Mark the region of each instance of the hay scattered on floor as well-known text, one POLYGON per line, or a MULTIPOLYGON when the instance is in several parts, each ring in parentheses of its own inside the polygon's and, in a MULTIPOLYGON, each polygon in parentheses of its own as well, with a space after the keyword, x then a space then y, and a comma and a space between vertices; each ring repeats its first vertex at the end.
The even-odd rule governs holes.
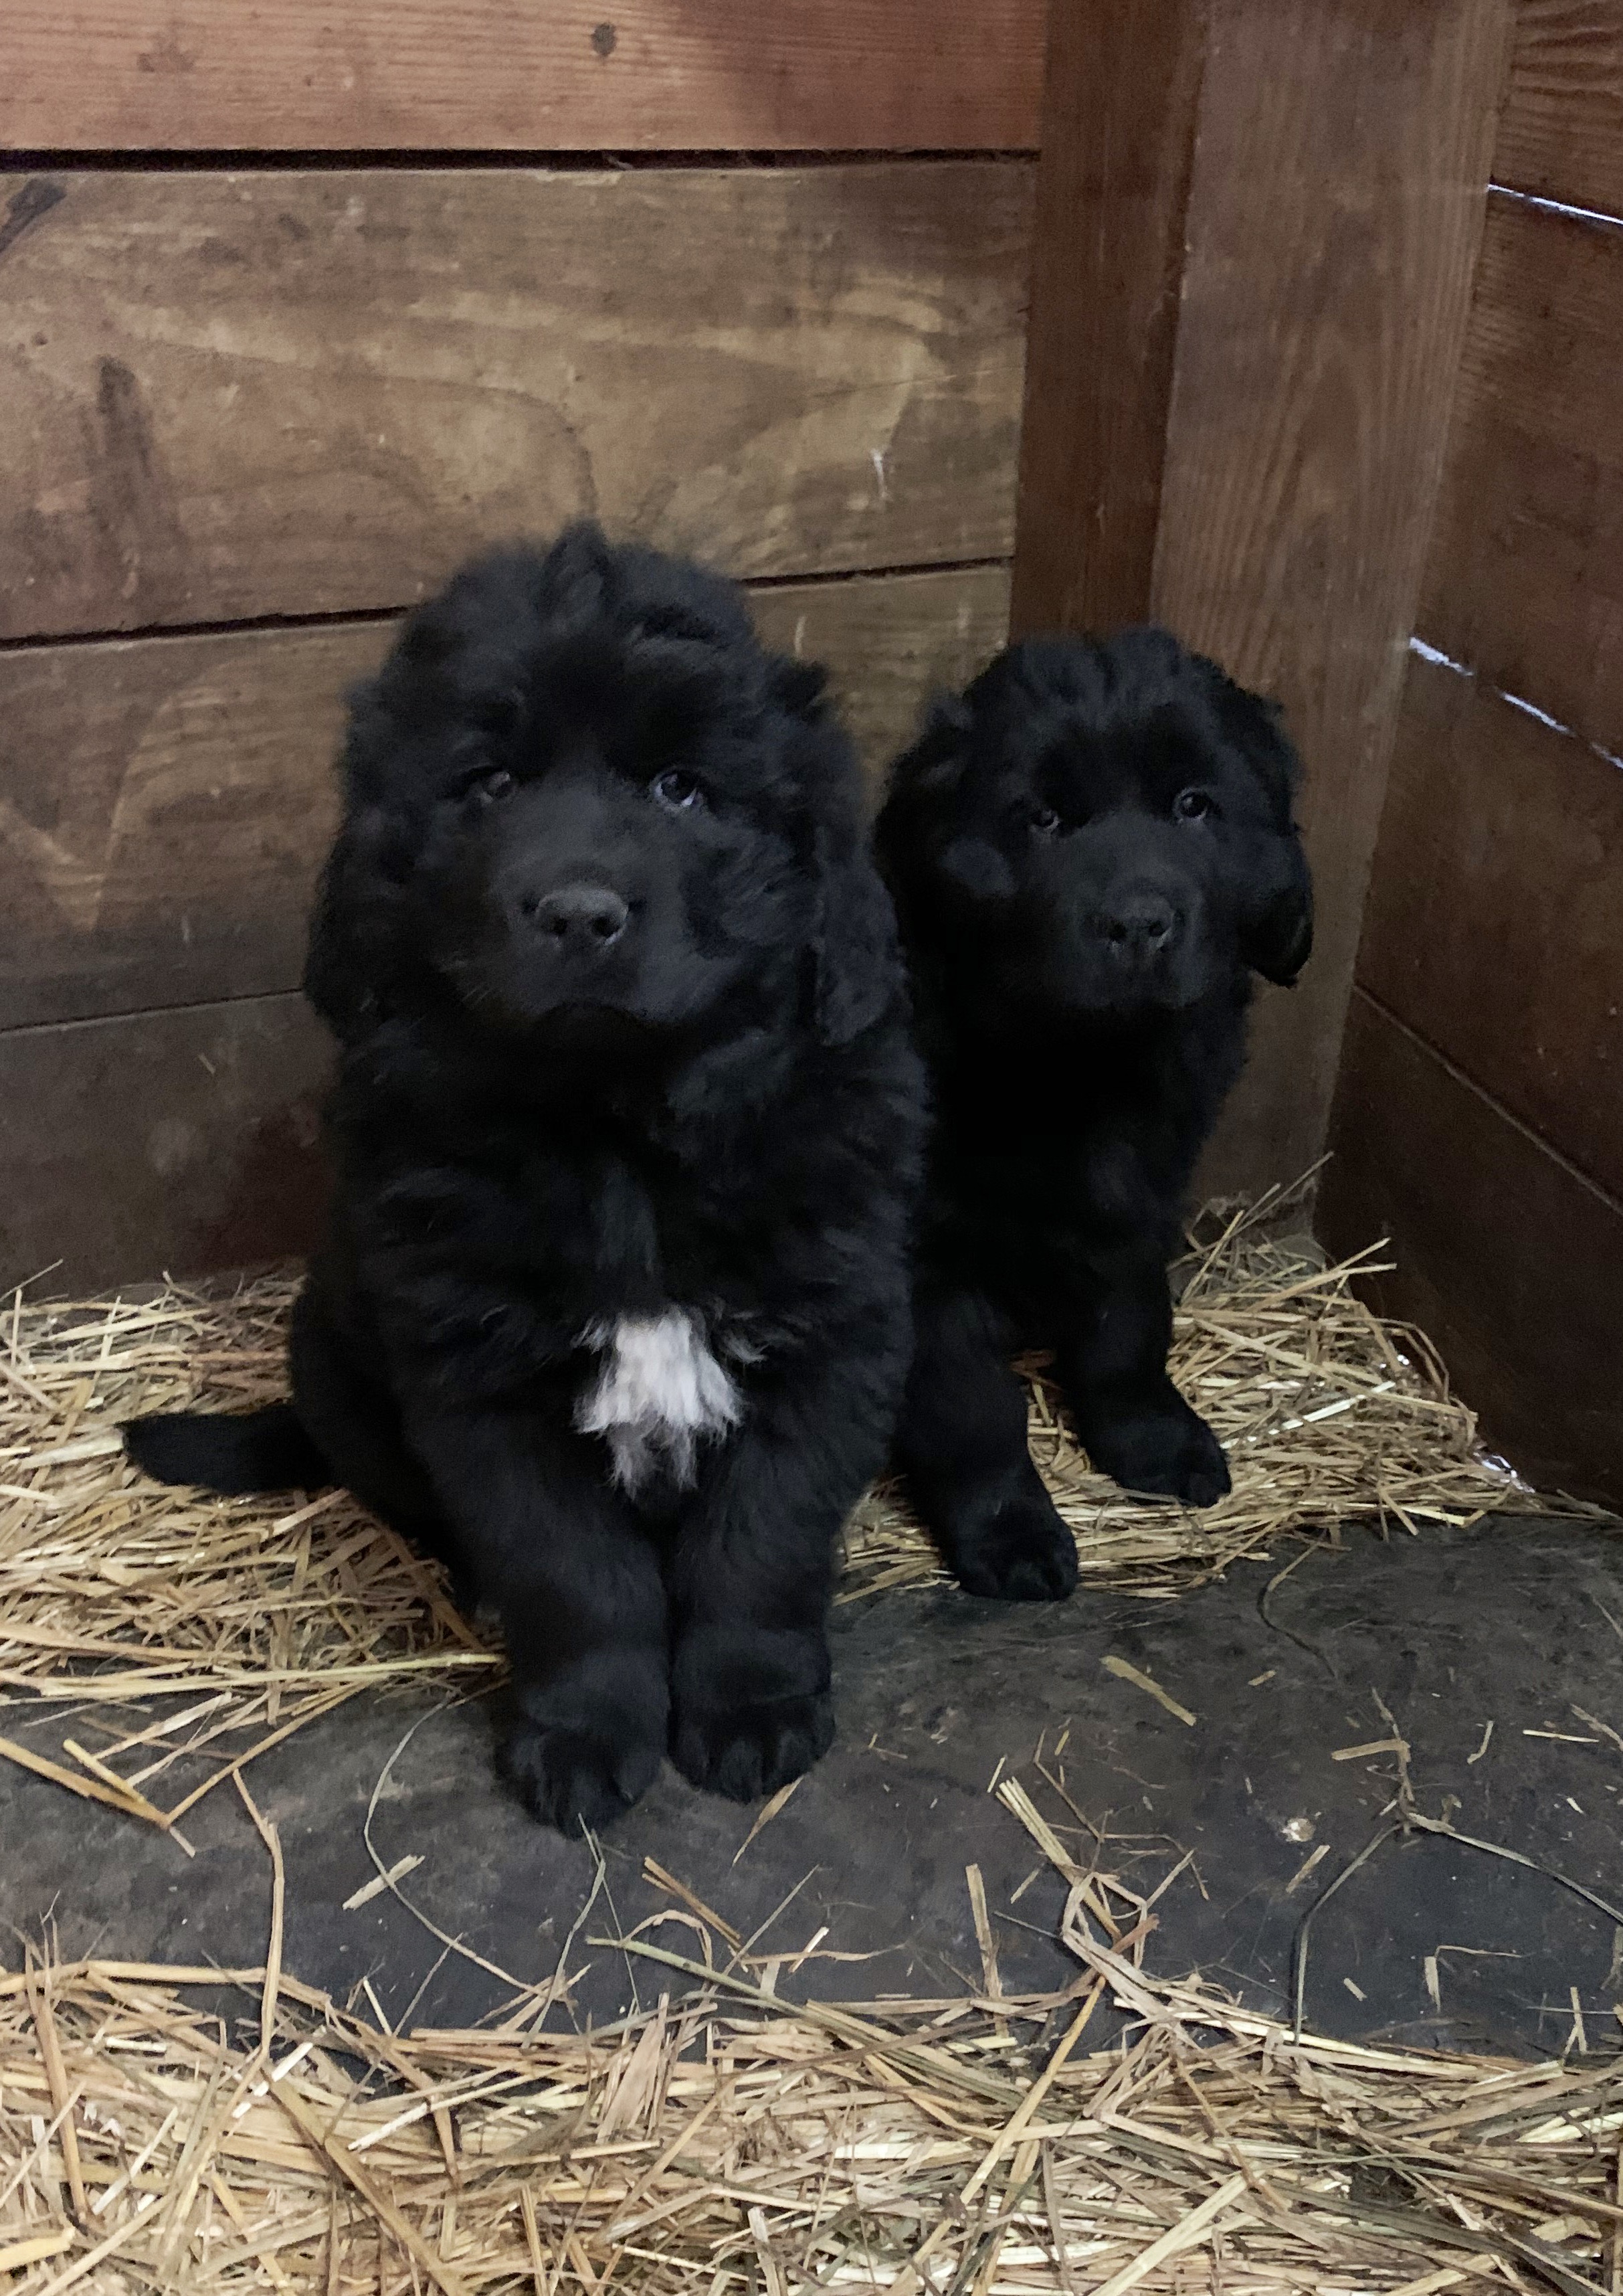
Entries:
MULTIPOLYGON (((50 1708, 59 1726, 28 1742, 0 1736, 0 1756, 30 1761, 76 1791, 167 1827, 266 1747, 364 1689, 422 1677, 486 1682, 501 1661, 455 1613, 438 1572, 340 1492, 299 1505, 212 1498, 145 1484, 123 1461, 115 1426, 121 1417, 185 1403, 245 1408, 283 1391, 283 1334, 294 1283, 278 1275, 222 1294, 170 1285, 152 1300, 30 1307, 19 1298, 0 1319, 0 1703, 31 1722, 50 1708)), ((1350 1519, 1376 1516, 1391 1524, 1465 1523, 1496 1505, 1540 1504, 1477 1455, 1475 1424, 1419 1336, 1378 1322, 1350 1290, 1359 1262, 1325 1269, 1268 1237, 1275 1199, 1217 1226, 1184 1271, 1173 1369, 1227 1445, 1236 1481, 1232 1497, 1205 1514, 1133 1501, 1086 1467, 1039 1373, 1033 1383, 1033 1447, 1077 1536, 1084 1581, 1169 1597, 1291 1533, 1333 1531, 1350 1519)), ((851 1524, 842 1600, 941 1577, 936 1553, 887 1488, 871 1496, 851 1524)))
POLYGON ((1222 2291, 1222 2296, 1430 2292, 1478 2284, 1601 2296, 1623 2277, 1623 2063, 1577 2057, 1532 2066, 1301 2038, 1193 1980, 1168 1985, 1143 1972, 1146 1902, 1098 1875, 1072 1890, 1063 1931, 1083 1970, 1066 1997, 785 2008, 743 1979, 679 1956, 634 1935, 671 1988, 655 2009, 589 2038, 533 2030, 548 1994, 522 1997, 496 2030, 383 2032, 281 1972, 275 1921, 266 1968, 219 1973, 89 1962, 0 1977, 0 2261, 31 2296, 68 2290, 444 2292, 627 2290, 783 2296, 805 2286, 1025 2296, 1026 2292, 1222 2291), (1086 2054, 1087 2023, 1102 1998, 1136 2020, 1119 2049, 1086 2054))
MULTIPOLYGON (((1480 1449, 1474 1414, 1450 1390, 1446 1373, 1422 1333, 1377 1317, 1352 1290, 1359 1276, 1381 1270, 1381 1246, 1329 1267, 1275 1232, 1292 1192, 1276 1190, 1250 1207, 1201 1215, 1190 1256, 1173 1274, 1180 1289, 1170 1368, 1183 1391, 1214 1427, 1228 1453, 1234 1488, 1218 1505, 1202 1513, 1135 1500, 1091 1468, 1070 1431, 1041 1358, 1032 1359, 1031 1447, 1065 1521, 1077 1533, 1083 1584, 1174 1597, 1290 1534, 1332 1534, 1359 1520, 1414 1532, 1427 1524, 1467 1525, 1496 1508, 1568 1512, 1570 1503, 1540 1499, 1480 1449)), ((845 1596, 945 1577, 933 1549, 888 1490, 878 1491, 857 1513, 848 1536, 845 1596)))
MULTIPOLYGON (((487 1679, 501 1664, 450 1605, 439 1572, 340 1492, 300 1505, 221 1500, 146 1483, 124 1461, 117 1423, 137 1413, 199 1400, 225 1408, 250 1407, 285 1392, 285 1322, 296 1284, 275 1275, 220 1296, 170 1285, 149 1301, 12 1308, 0 1321, 0 1701, 25 1719, 49 1702, 67 1726, 53 1764, 61 1784, 166 1826, 255 1755, 364 1689, 417 1675, 487 1679)), ((39 1766, 42 1751, 0 1739, 0 1753, 39 1766)))

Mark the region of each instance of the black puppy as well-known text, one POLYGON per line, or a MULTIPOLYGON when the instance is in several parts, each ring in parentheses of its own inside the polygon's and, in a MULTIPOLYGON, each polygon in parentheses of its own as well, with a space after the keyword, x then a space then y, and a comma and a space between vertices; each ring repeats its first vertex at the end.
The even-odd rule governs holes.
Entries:
POLYGON ((1171 1322, 1167 1273, 1194 1161, 1242 1062, 1251 973, 1292 981, 1311 947, 1311 886, 1291 814, 1297 763, 1272 709, 1160 630, 1144 627, 1099 644, 1053 638, 1012 646, 956 701, 943 704, 898 765, 878 831, 881 858, 897 900, 939 1111, 915 1295, 916 1349, 897 1451, 916 1503, 964 1587, 983 1595, 1062 1597, 1076 1584, 1076 1551, 1028 1455, 1024 1392, 1008 1361, 1017 1343, 1052 1347, 1078 1431, 1095 1465, 1130 1488, 1209 1505, 1230 1488, 1222 1447, 1167 1374, 1171 1322))
POLYGON ((129 1454, 152 1474, 229 1491, 338 1482, 450 1564, 466 1591, 500 1611, 521 1710, 504 1759, 532 1809, 561 1826, 598 1825, 636 1800, 667 1750, 691 1781, 747 1800, 797 1776, 827 1748, 832 1730, 824 1621, 837 1532, 887 1454, 909 1354, 907 1248, 922 1153, 924 1077, 911 1046, 892 906, 866 851, 855 755, 822 701, 822 672, 763 651, 732 584, 580 527, 544 554, 517 550, 474 564, 409 621, 380 676, 355 696, 344 766, 345 816, 317 904, 305 986, 343 1047, 328 1124, 338 1178, 331 1233, 298 1303, 291 1342, 293 1403, 247 1416, 160 1415, 127 1430, 129 1454))

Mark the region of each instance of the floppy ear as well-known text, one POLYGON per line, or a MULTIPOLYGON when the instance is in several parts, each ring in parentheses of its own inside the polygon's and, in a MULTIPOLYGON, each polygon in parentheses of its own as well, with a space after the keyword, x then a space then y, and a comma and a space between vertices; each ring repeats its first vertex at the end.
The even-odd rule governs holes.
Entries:
POLYGON ((974 719, 969 705, 958 696, 939 695, 931 701, 918 736, 911 747, 894 761, 888 777, 889 801, 926 800, 948 794, 961 777, 969 756, 969 738, 974 719))
POLYGON ((896 919, 889 895, 869 853, 857 818, 836 824, 820 824, 813 843, 818 879, 818 910, 814 936, 814 1021, 820 1038, 831 1046, 848 1044, 881 1019, 895 997, 900 983, 901 964, 896 919))
POLYGON ((942 695, 932 700, 914 743, 893 761, 887 776, 886 793, 875 827, 875 847, 881 868, 899 898, 917 877, 924 846, 926 821, 937 805, 952 795, 967 765, 972 712, 959 697, 942 695))
POLYGON ((1311 953, 1313 939, 1313 906, 1310 872, 1295 828, 1273 841, 1279 859, 1273 883, 1242 928, 1241 952, 1247 965, 1265 979, 1282 987, 1292 986, 1311 953))
POLYGON ((1242 688, 1218 671, 1217 709, 1224 734, 1242 753, 1266 795, 1274 823, 1266 883, 1260 888, 1242 931, 1242 955, 1250 968, 1277 986, 1291 986, 1309 956, 1313 938, 1313 907, 1310 873, 1292 813, 1293 798, 1300 778, 1300 761, 1284 730, 1281 710, 1275 703, 1242 688))
POLYGON ((1009 863, 995 846, 980 837, 966 836, 952 840, 936 857, 937 873, 974 900, 988 904, 1008 900, 1016 890, 1016 879, 1009 863))
POLYGON ((322 873, 312 915, 302 984, 307 998, 342 1046, 362 1041, 387 1016, 389 963, 395 910, 403 897, 398 876, 388 865, 386 822, 379 808, 365 806, 347 818, 322 873))
POLYGON ((791 716, 808 725, 821 725, 828 714, 826 668, 820 663, 805 661, 788 656, 773 656, 769 661, 769 686, 774 701, 791 716))
POLYGON ((1281 708, 1275 702, 1240 686, 1211 664, 1216 675, 1217 715, 1223 735, 1241 752, 1264 790, 1277 825, 1283 831, 1292 827, 1292 801, 1302 774, 1299 756, 1284 730, 1281 708))

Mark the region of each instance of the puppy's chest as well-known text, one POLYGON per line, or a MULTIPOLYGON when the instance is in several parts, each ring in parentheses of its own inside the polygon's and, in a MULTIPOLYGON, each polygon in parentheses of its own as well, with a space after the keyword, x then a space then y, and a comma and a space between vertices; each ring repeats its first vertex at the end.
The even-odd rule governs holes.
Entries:
POLYGON ((726 1439, 743 1419, 746 1405, 737 1374, 760 1354, 739 1323, 707 1319, 693 1308, 668 1306, 655 1311, 595 1319, 581 1330, 579 1343, 593 1357, 593 1368, 577 1393, 573 1419, 580 1431, 604 1440, 613 1481, 635 1497, 661 1480, 684 1489, 695 1480, 701 1446, 726 1439))
POLYGON ((586 1255, 577 1272, 586 1309, 576 1338, 590 1362, 573 1404, 576 1426, 604 1442, 611 1479, 631 1496, 644 1494, 659 1485, 684 1488, 694 1483, 703 1447, 725 1440, 746 1415, 742 1374, 764 1352, 765 1325, 737 1238, 716 1219, 699 1190, 683 1189, 676 1201, 620 1166, 605 1172, 580 1239, 586 1255))

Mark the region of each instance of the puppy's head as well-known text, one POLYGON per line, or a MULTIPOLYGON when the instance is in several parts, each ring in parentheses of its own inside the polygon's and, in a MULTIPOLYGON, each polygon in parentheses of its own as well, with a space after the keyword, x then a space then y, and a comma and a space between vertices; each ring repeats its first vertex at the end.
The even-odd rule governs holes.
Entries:
POLYGON ((318 902, 306 988, 340 1037, 353 1041, 386 1013, 452 1002, 479 1028, 614 1043, 664 1031, 705 1037, 748 1010, 752 1026, 801 1012, 832 1040, 857 1034, 890 1001, 898 979, 887 898, 863 847, 856 760, 822 700, 822 673, 764 652, 733 585, 696 567, 575 528, 544 554, 517 550, 479 561, 409 621, 379 677, 353 696, 344 824, 318 902))
POLYGON ((973 965, 984 992, 1002 1003, 1121 1018, 1191 1006, 1248 968, 1277 983, 1291 982, 1308 955, 1312 929, 1309 875, 1291 811, 1298 764, 1272 708, 1160 630, 1144 627, 1098 643, 1060 638, 1024 641, 1000 655, 960 700, 939 704, 916 745, 898 764, 880 829, 880 849, 914 935, 973 965))

